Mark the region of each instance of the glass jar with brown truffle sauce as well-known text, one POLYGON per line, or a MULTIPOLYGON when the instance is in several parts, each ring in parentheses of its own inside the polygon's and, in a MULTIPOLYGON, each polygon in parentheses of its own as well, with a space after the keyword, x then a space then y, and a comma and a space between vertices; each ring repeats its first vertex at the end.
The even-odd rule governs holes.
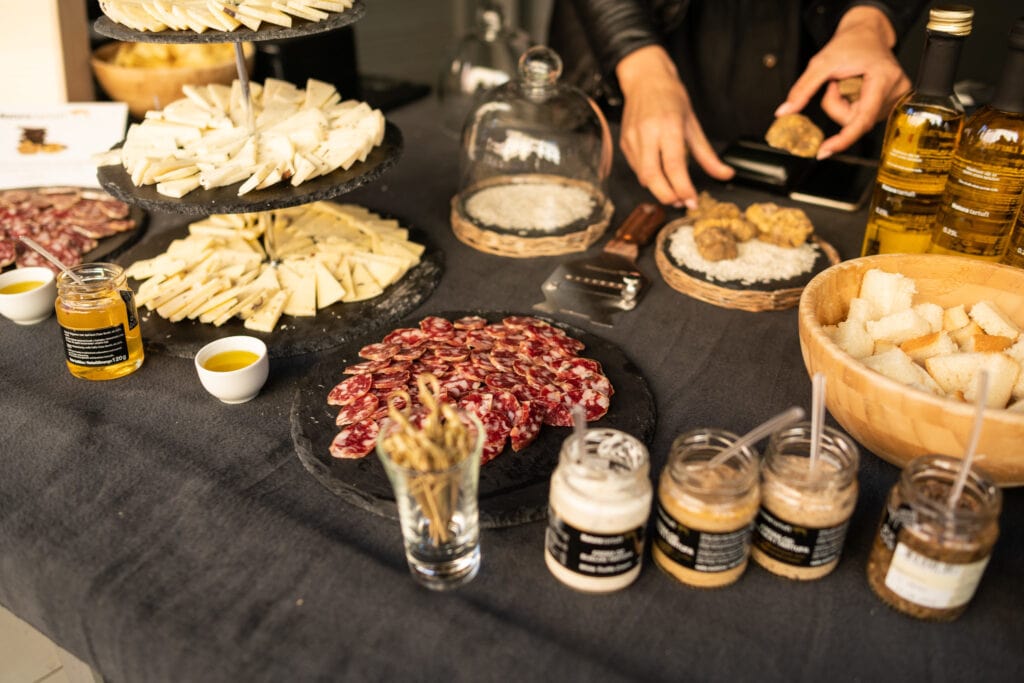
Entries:
POLYGON ((820 578, 831 572, 838 564, 850 519, 855 506, 859 491, 857 477, 859 454, 852 440, 843 433, 829 427, 822 428, 819 454, 815 466, 811 467, 811 424, 803 422, 775 433, 771 436, 762 467, 761 502, 752 540, 752 559, 768 571, 790 579, 809 580, 820 578))
POLYGON ((695 587, 710 588, 730 585, 738 580, 748 565, 751 531, 759 503, 759 460, 757 451, 747 446, 724 462, 709 466, 711 460, 739 439, 734 433, 717 429, 698 429, 681 434, 673 443, 668 462, 660 475, 654 540, 652 554, 654 562, 667 573, 682 582, 695 587))
POLYGON ((961 615, 974 594, 989 559, 998 535, 998 520, 1002 498, 1000 489, 978 468, 972 467, 955 508, 949 507, 949 498, 961 464, 960 459, 939 455, 925 455, 912 460, 904 469, 898 482, 889 494, 867 566, 868 582, 875 593, 888 605, 910 616, 934 621, 950 621, 961 615))

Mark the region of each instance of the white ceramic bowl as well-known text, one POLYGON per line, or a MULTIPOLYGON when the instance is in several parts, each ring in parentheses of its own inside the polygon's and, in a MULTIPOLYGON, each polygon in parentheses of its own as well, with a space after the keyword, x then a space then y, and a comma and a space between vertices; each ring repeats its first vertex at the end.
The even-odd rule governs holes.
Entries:
POLYGON ((41 285, 24 292, 9 294, 0 294, 0 314, 18 324, 29 325, 38 323, 46 319, 55 311, 56 293, 56 281, 54 273, 47 267, 26 267, 16 269, 0 274, 0 291, 19 283, 38 281, 41 285))
POLYGON ((235 404, 247 402, 257 396, 269 375, 269 363, 266 345, 260 339, 249 336, 240 335, 219 339, 204 346, 195 357, 195 365, 200 381, 206 390, 224 403, 235 404), (257 360, 246 366, 238 369, 224 371, 212 370, 206 367, 210 360, 219 354, 231 351, 246 351, 256 354, 257 360))

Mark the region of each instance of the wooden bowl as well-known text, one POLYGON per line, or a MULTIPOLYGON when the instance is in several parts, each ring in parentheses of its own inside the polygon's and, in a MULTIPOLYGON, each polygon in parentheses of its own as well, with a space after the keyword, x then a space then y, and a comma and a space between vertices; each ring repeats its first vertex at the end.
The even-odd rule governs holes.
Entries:
MULTIPOLYGON (((839 348, 822 330, 822 326, 839 322, 846 318, 849 301, 858 294, 863 274, 873 268, 900 273, 913 279, 917 288, 915 303, 927 301, 946 307, 989 300, 997 304, 1018 326, 1024 327, 1024 270, 963 257, 920 254, 885 254, 842 262, 820 273, 806 286, 799 303, 799 334, 804 362, 810 376, 821 370, 827 377, 826 406, 841 426, 862 445, 890 463, 901 467, 921 454, 944 454, 960 458, 965 451, 975 412, 972 405, 938 397, 893 381, 871 370, 839 348)), ((975 461, 1002 486, 1024 486, 1024 413, 987 409, 975 461)))
MULTIPOLYGON (((93 72, 104 91, 111 99, 127 103, 130 114, 141 119, 147 111, 161 109, 171 102, 183 97, 182 86, 186 84, 204 85, 214 83, 229 85, 239 76, 234 58, 204 66, 166 66, 130 67, 115 65, 113 61, 120 43, 116 41, 104 44, 94 51, 91 60, 93 72)), ((243 49, 248 73, 252 73, 256 49, 250 44, 244 44, 243 49)))

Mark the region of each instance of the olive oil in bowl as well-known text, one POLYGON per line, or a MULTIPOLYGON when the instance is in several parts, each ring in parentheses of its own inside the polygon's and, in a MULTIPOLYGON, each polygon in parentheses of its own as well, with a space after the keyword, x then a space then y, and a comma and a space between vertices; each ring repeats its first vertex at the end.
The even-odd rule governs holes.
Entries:
POLYGON ((203 363, 203 367, 208 370, 215 372, 230 372, 242 369, 256 362, 260 357, 254 352, 243 350, 230 350, 215 354, 203 363))

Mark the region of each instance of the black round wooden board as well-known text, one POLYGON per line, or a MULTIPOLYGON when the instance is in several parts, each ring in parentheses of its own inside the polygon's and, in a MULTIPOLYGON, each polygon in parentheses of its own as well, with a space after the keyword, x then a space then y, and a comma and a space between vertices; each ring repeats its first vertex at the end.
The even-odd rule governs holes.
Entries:
MULTIPOLYGON (((347 377, 342 371, 347 365, 359 362, 358 352, 364 345, 378 341, 392 328, 416 326, 425 313, 407 319, 377 334, 344 345, 333 351, 300 381, 291 410, 291 431, 297 454, 304 467, 323 485, 348 503, 382 516, 397 519, 397 511, 391 486, 375 453, 356 460, 336 459, 329 453, 329 445, 339 430, 334 423, 338 408, 327 405, 326 399, 331 387, 347 377)), ((480 468, 479 491, 480 524, 485 528, 507 527, 542 520, 546 514, 550 476, 557 464, 562 443, 571 433, 572 429, 544 426, 536 441, 519 453, 514 453, 508 445, 503 453, 480 468)), ((602 338, 575 327, 541 316, 534 316, 558 326, 588 347, 579 355, 599 360, 615 390, 608 413, 589 427, 618 429, 649 443, 654 433, 656 413, 653 397, 638 367, 616 346, 602 338)), ((462 311, 430 313, 450 319, 479 314, 494 323, 513 313, 462 311)))
POLYGON ((704 272, 690 268, 678 261, 671 253, 671 234, 664 241, 662 248, 664 254, 671 264, 692 278, 703 281, 716 286, 737 291, 766 292, 805 287, 814 276, 826 269, 831 265, 829 258, 821 246, 817 245, 815 260, 810 270, 790 278, 773 280, 766 282, 744 284, 738 280, 724 280, 712 279, 704 272))
POLYGON ((314 22, 292 15, 292 27, 286 27, 263 22, 259 30, 255 31, 242 26, 233 31, 209 30, 199 33, 190 30, 172 31, 138 31, 113 21, 107 16, 98 17, 93 24, 95 31, 103 36, 123 41, 157 43, 203 43, 254 42, 295 38, 331 31, 353 23, 360 19, 366 11, 362 0, 355 0, 354 4, 344 12, 332 13, 322 21, 314 22))
MULTIPOLYGON (((135 227, 129 230, 98 239, 96 247, 82 255, 82 263, 92 263, 112 260, 118 255, 139 241, 146 230, 148 223, 148 213, 140 207, 132 205, 129 208, 129 218, 135 222, 135 227)), ((98 188, 72 188, 79 191, 87 193, 103 193, 98 188)), ((30 191, 34 191, 42 189, 53 190, 53 187, 42 188, 38 187, 31 188, 10 188, 30 191)))
MULTIPOLYGON (((242 320, 234 317, 219 327, 193 320, 171 322, 146 309, 140 310, 144 343, 147 350, 184 358, 193 358, 206 343, 231 335, 248 335, 258 337, 266 343, 271 357, 288 357, 331 349, 351 339, 361 337, 371 330, 398 319, 418 307, 436 289, 443 272, 443 253, 431 245, 422 232, 410 230, 410 239, 426 246, 421 262, 411 269, 396 283, 389 286, 382 295, 365 301, 348 303, 339 302, 317 312, 316 317, 297 317, 283 315, 271 334, 246 329, 242 320)), ((126 267, 137 260, 151 258, 165 251, 172 240, 184 237, 188 231, 187 225, 165 231, 124 253, 118 260, 126 267)), ((139 283, 132 281, 133 287, 137 288, 139 283)))
POLYGON ((358 162, 346 170, 340 168, 326 175, 314 178, 295 187, 285 182, 239 196, 238 192, 241 182, 208 190, 198 188, 178 199, 158 194, 155 185, 135 186, 123 165, 109 165, 98 168, 98 178, 101 184, 110 194, 125 202, 138 205, 151 211, 197 216, 219 213, 238 213, 263 211, 299 205, 338 197, 378 178, 396 163, 402 152, 403 140, 400 129, 388 121, 382 144, 374 148, 364 162, 358 162))

